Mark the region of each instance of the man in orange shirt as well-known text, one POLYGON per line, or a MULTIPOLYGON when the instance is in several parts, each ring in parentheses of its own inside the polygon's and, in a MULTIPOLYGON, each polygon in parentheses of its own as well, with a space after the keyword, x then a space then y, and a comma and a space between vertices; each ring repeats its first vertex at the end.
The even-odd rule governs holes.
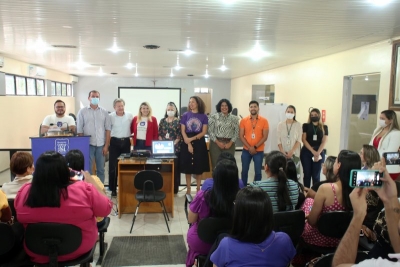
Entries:
POLYGON ((243 118, 240 123, 240 130, 239 135, 241 140, 243 144, 243 148, 241 157, 242 165, 242 171, 241 175, 243 183, 246 185, 248 180, 248 172, 251 160, 253 159, 254 163, 254 168, 255 174, 254 181, 261 181, 262 160, 263 160, 265 141, 267 140, 269 131, 269 125, 267 119, 264 118, 258 115, 259 109, 259 103, 253 99, 249 104, 250 116, 243 118))

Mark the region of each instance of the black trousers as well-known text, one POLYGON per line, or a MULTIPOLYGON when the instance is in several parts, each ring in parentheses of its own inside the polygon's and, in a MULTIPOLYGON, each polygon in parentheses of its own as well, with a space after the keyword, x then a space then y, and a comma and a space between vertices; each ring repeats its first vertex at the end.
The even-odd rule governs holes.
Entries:
POLYGON ((117 175, 118 157, 123 153, 130 153, 130 137, 122 138, 111 137, 109 149, 109 189, 112 191, 116 191, 117 183, 117 175))

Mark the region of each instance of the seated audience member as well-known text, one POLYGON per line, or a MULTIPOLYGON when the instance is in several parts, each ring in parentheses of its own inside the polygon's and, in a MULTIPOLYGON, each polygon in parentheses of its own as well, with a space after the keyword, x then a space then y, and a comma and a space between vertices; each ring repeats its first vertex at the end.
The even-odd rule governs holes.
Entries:
POLYGON ((15 175, 15 179, 13 181, 3 184, 2 189, 9 199, 14 199, 17 193, 22 186, 24 184, 32 181, 32 174, 34 171, 34 160, 31 154, 27 152, 17 152, 12 155, 10 162, 10 168, 11 172, 15 175))
POLYGON ((361 160, 358 154, 352 151, 342 150, 339 154, 334 164, 333 172, 339 179, 335 182, 322 184, 319 188, 314 199, 307 198, 302 208, 308 218, 302 235, 303 240, 307 243, 313 245, 327 247, 336 247, 341 239, 323 236, 318 230, 316 226, 319 218, 322 213, 334 211, 350 211, 352 208, 349 197, 352 189, 349 185, 350 175, 351 170, 360 168, 361 164, 361 160))
POLYGON ((12 218, 11 210, 9 206, 6 194, 4 192, 0 190, 0 222, 5 223, 11 223, 11 216, 12 218))
MULTIPOLYGON (((236 160, 234 156, 231 153, 227 152, 222 152, 218 157, 216 164, 217 164, 222 160, 229 160, 235 163, 236 166, 236 160)), ((205 191, 212 188, 213 184, 213 178, 206 178, 208 179, 204 180, 201 190, 205 191)), ((240 178, 239 180, 239 188, 243 188, 244 186, 243 182, 240 178)))
POLYGON ((391 178, 385 167, 385 160, 384 159, 376 166, 383 175, 381 179, 384 183, 381 189, 374 189, 384 203, 386 219, 380 222, 387 221, 385 226, 387 235, 385 239, 377 243, 369 254, 371 258, 355 264, 358 247, 360 229, 367 212, 367 204, 366 197, 368 190, 363 188, 357 188, 350 194, 350 198, 353 209, 353 218, 335 253, 332 264, 333 267, 339 267, 356 266, 361 267, 378 266, 382 267, 399 266, 399 262, 394 262, 387 260, 390 258, 400 260, 400 239, 398 227, 400 220, 400 206, 398 201, 396 184, 391 178), (373 251, 378 245, 380 248, 391 244, 390 249, 381 255, 374 255, 373 251))
POLYGON ((322 173, 325 175, 326 179, 325 181, 321 181, 316 183, 309 189, 308 189, 306 197, 314 199, 316 193, 321 185, 325 183, 333 183, 337 181, 337 177, 334 175, 333 170, 333 166, 335 162, 336 158, 337 157, 332 156, 328 156, 322 166, 322 173))
POLYGON ((286 171, 285 172, 288 179, 292 180, 297 183, 299 195, 298 197, 298 201, 296 206, 295 209, 299 209, 303 203, 305 199, 305 195, 303 183, 302 185, 298 180, 298 175, 296 165, 293 160, 289 159, 287 161, 286 171))
POLYGON ((220 267, 227 266, 284 267, 288 266, 296 252, 290 237, 286 233, 273 231, 273 213, 271 201, 268 195, 263 192, 260 188, 252 187, 247 187, 240 190, 237 194, 234 207, 233 227, 230 236, 223 238, 215 251, 211 254, 211 260, 215 266, 220 267))
POLYGON ((287 179, 285 172, 286 166, 287 165, 286 156, 282 152, 278 151, 271 151, 265 158, 265 171, 267 175, 267 179, 262 181, 255 181, 249 186, 259 187, 268 193, 272 203, 273 210, 274 212, 292 210, 296 207, 298 200, 299 192, 297 183, 292 180, 287 179))
MULTIPOLYGON (((47 151, 37 159, 32 182, 23 185, 17 195, 14 202, 19 222, 23 224, 25 228, 30 224, 43 222, 66 223, 74 225, 78 227, 82 230, 82 242, 79 248, 74 252, 57 257, 59 261, 65 261, 74 259, 88 252, 95 245, 98 233, 96 225, 96 216, 107 216, 110 212, 112 207, 112 203, 107 197, 101 188, 98 187, 94 180, 88 172, 84 171, 84 181, 80 182, 71 182, 70 177, 70 172, 65 159, 62 155, 54 151, 47 151)), ((38 255, 25 248, 32 261, 45 264, 49 261, 48 256, 38 255)))
POLYGON ((376 162, 380 162, 380 155, 377 149, 374 147, 373 146, 364 144, 359 154, 362 162, 362 169, 365 170, 371 169, 376 162))
MULTIPOLYGON (((65 156, 65 158, 67 162, 69 168, 76 171, 80 171, 84 170, 84 157, 83 153, 79 150, 75 149, 76 150, 70 150, 65 156)), ((96 187, 100 188, 104 193, 106 193, 104 187, 104 185, 98 177, 94 175, 91 175, 93 179, 96 184, 96 187)), ((104 225, 104 217, 97 217, 96 219, 98 228, 104 225)))
POLYGON ((212 245, 204 242, 199 239, 197 232, 198 222, 203 219, 209 217, 228 218, 232 218, 234 202, 236 195, 239 189, 238 176, 238 169, 235 163, 229 160, 222 160, 217 165, 213 173, 213 177, 214 183, 211 189, 206 191, 200 190, 190 204, 188 216, 188 221, 192 224, 187 233, 188 251, 186 262, 186 266, 193 266, 196 255, 207 255, 212 245))

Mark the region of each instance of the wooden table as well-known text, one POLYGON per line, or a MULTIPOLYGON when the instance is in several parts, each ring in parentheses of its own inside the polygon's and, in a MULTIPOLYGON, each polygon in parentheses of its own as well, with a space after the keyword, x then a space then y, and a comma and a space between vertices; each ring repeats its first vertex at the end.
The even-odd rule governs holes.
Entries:
MULTIPOLYGON (((164 202, 167 212, 171 214, 171 217, 174 217, 174 160, 164 160, 159 164, 146 164, 146 159, 141 159, 131 158, 129 159, 120 159, 118 163, 118 213, 120 218, 122 214, 131 214, 135 212, 138 202, 135 197, 137 190, 134 186, 134 178, 136 173, 142 170, 156 170, 160 172, 163 177, 163 186, 161 190, 166 193, 166 198, 164 202)), ((139 208, 139 213, 160 213, 162 212, 160 204, 156 202, 152 203, 143 202, 139 208)))

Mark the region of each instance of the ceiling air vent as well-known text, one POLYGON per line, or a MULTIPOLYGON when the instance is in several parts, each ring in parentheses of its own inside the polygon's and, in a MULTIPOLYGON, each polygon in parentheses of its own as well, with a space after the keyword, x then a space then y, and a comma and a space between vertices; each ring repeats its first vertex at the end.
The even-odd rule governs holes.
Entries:
POLYGON ((161 46, 155 45, 144 45, 143 47, 147 49, 157 49, 161 46))
POLYGON ((186 76, 191 76, 189 77, 195 76, 193 74, 189 74, 186 76))
POLYGON ((52 45, 53 47, 58 48, 78 48, 74 45, 52 45))
POLYGON ((114 73, 109 73, 112 75, 117 75, 119 73, 112 72, 114 73))

